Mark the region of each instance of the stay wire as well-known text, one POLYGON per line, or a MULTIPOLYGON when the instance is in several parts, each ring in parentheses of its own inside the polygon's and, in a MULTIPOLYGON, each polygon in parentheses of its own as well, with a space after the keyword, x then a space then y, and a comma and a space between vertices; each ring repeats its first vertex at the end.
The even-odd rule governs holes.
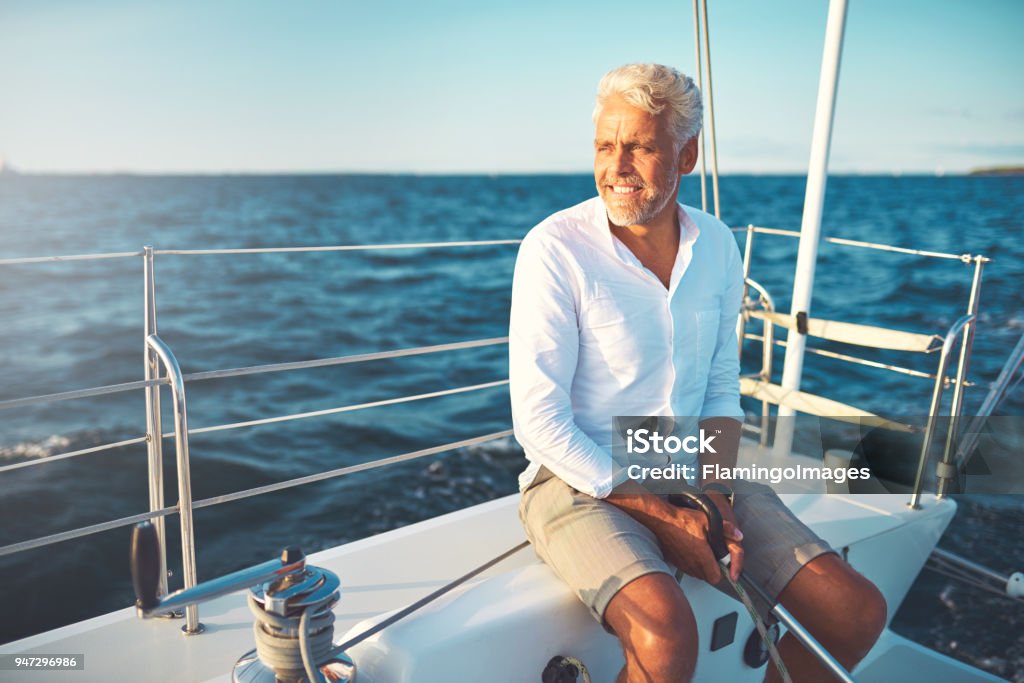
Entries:
POLYGON ((332 655, 340 654, 362 642, 423 607, 457 587, 530 545, 530 541, 524 541, 506 551, 406 607, 384 620, 355 636, 334 647, 332 651, 332 655))

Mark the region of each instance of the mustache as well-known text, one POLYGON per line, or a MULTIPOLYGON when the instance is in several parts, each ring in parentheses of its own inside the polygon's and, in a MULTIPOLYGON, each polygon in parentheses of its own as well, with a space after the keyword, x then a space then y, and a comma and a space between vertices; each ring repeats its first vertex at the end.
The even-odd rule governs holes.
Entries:
POLYGON ((601 185, 606 185, 625 184, 634 185, 642 189, 647 187, 647 185, 639 176, 621 176, 613 178, 604 178, 601 185))

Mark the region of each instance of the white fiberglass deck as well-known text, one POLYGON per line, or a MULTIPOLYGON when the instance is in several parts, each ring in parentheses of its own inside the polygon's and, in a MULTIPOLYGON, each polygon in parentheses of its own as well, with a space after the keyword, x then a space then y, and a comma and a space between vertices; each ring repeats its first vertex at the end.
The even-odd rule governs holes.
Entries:
MULTIPOLYGON (((358 623, 403 606, 520 542, 524 537, 516 514, 517 494, 312 555, 308 562, 335 571, 342 579, 342 599, 336 609, 335 641, 358 623)), ((44 674, 47 681, 80 681, 133 679, 151 681, 227 681, 235 659, 253 647, 252 620, 241 592, 200 606, 200 616, 207 632, 187 638, 180 633, 181 620, 138 620, 130 608, 2 646, 0 653, 84 653, 86 670, 44 674)), ((954 503, 926 497, 923 510, 908 510, 905 495, 827 496, 796 494, 783 496, 789 506, 838 549, 850 546, 850 562, 877 582, 893 608, 902 598, 954 510, 954 503)), ((543 592, 546 608, 558 610, 559 619, 545 621, 540 628, 568 618, 581 629, 603 634, 547 568, 536 566, 523 573, 521 569, 539 562, 528 548, 487 572, 486 576, 505 575, 504 579, 460 590, 458 599, 448 596, 394 627, 401 643, 413 640, 436 650, 439 637, 451 648, 474 642, 488 652, 489 680, 523 681, 523 670, 535 670, 537 680, 545 662, 562 645, 549 641, 552 652, 519 647, 515 617, 506 621, 512 630, 495 643, 480 642, 495 625, 494 601, 479 605, 480 623, 465 620, 466 604, 476 590, 483 597, 490 590, 532 586, 535 594, 543 592), (461 617, 453 624, 445 606, 458 600, 461 617), (504 658, 515 660, 519 673, 502 667, 504 658), (438 629, 446 627, 458 632, 439 635, 438 629)), ((382 681, 381 649, 394 648, 387 630, 355 649, 356 660, 377 661, 364 668, 363 681, 382 681)), ((597 671, 616 666, 618 653, 608 647, 610 636, 597 671)), ((37 673, 4 672, 4 680, 42 680, 37 673)), ((507 596, 507 605, 531 605, 530 596, 507 596)), ((736 649, 735 645, 715 653, 704 653, 709 664, 736 649)), ((683 586, 691 593, 707 588, 694 582, 683 586)), ((537 632, 521 635, 535 641, 537 632)), ((605 678, 597 672, 595 682, 605 678)))

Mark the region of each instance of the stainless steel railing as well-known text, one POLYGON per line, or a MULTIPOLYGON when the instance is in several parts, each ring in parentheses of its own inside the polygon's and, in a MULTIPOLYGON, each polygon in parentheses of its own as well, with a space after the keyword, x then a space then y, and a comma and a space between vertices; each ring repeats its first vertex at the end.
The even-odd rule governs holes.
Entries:
MULTIPOLYGON (((181 255, 240 254, 443 248, 518 244, 521 240, 493 240, 472 242, 416 243, 316 247, 158 251, 147 245, 141 252, 1 259, 0 266, 133 257, 142 256, 144 265, 144 354, 145 380, 1 401, 0 410, 52 402, 78 399, 143 389, 146 393, 147 436, 101 445, 0 467, 0 473, 135 444, 148 443, 150 511, 0 547, 0 557, 154 519, 158 534, 161 569, 161 595, 167 591, 165 516, 178 512, 181 526, 182 559, 185 588, 197 585, 192 510, 199 509, 463 448, 511 436, 511 429, 341 468, 196 501, 192 501, 188 437, 192 435, 322 416, 506 386, 507 379, 413 395, 195 429, 189 429, 185 388, 187 382, 356 363, 506 344, 507 336, 386 351, 184 374, 169 346, 157 336, 155 257, 162 254, 181 255), (168 507, 163 504, 162 439, 171 436, 175 439, 179 492, 178 504, 168 507), (173 432, 162 433, 159 387, 166 384, 171 386, 175 427, 173 432), (161 366, 167 374, 160 377, 161 366)), ((183 632, 193 634, 202 632, 196 606, 188 607, 183 632)))
MULTIPOLYGON (((155 353, 166 372, 171 386, 175 429, 174 430, 179 493, 178 508, 180 523, 184 584, 185 588, 193 588, 197 583, 193 523, 187 413, 185 385, 180 367, 169 346, 153 333, 146 337, 146 347, 155 353)), ((162 460, 150 457, 150 483, 151 505, 158 504, 162 508, 162 474, 159 488, 154 484, 154 472, 162 473, 162 460), (152 495, 155 488, 159 489, 159 501, 155 504, 152 495)), ((198 609, 194 604, 186 608, 186 624, 184 630, 188 635, 202 631, 198 619, 198 609)), ((165 538, 158 536, 160 541, 162 578, 166 578, 166 553, 165 538)), ((160 439, 150 438, 150 445, 160 439)), ((159 367, 153 366, 155 372, 159 367)))
MULTIPOLYGON (((919 507, 925 472, 944 391, 947 385, 953 385, 948 425, 942 455, 937 466, 939 480, 937 494, 941 497, 947 493, 949 482, 955 478, 955 445, 958 423, 962 408, 965 388, 971 385, 967 377, 977 317, 983 268, 991 259, 980 255, 947 253, 894 246, 871 242, 824 236, 824 241, 839 245, 956 261, 966 265, 973 265, 972 283, 965 314, 951 327, 943 338, 938 368, 934 374, 828 350, 806 347, 806 352, 843 361, 934 380, 932 395, 913 494, 909 503, 911 507, 919 507), (954 342, 962 336, 955 377, 946 376, 954 342)), ((755 235, 762 234, 800 238, 800 231, 764 227, 751 224, 744 228, 732 228, 733 232, 746 234, 743 258, 744 287, 743 298, 746 306, 754 305, 748 299, 748 288, 754 287, 760 295, 760 305, 767 311, 774 311, 774 304, 763 287, 750 279, 755 235)), ((763 335, 748 334, 745 330, 745 319, 742 315, 737 328, 741 353, 744 340, 748 339, 761 341, 764 347, 761 376, 771 378, 771 350, 774 345, 785 347, 787 341, 774 339, 772 323, 765 319, 763 335)), ((762 404, 761 445, 767 445, 767 403, 762 404)))
MULTIPOLYGON (((164 570, 166 566, 165 517, 178 512, 182 526, 182 552, 186 586, 195 585, 195 561, 191 511, 436 454, 512 436, 510 429, 364 463, 195 501, 191 499, 188 450, 189 435, 295 420, 499 387, 507 384, 508 379, 321 410, 192 429, 188 428, 185 383, 205 380, 338 365, 506 344, 507 337, 472 340, 430 346, 184 374, 167 345, 157 336, 155 257, 162 255, 184 256, 453 248, 518 244, 520 240, 479 241, 206 250, 157 250, 147 245, 142 251, 60 256, 0 259, 0 266, 91 260, 144 257, 144 380, 1 401, 0 410, 56 401, 73 400, 141 389, 146 392, 147 435, 0 467, 0 473, 145 442, 148 448, 150 511, 0 547, 0 557, 145 521, 156 520, 164 570), (164 505, 162 474, 162 438, 175 437, 179 484, 179 502, 173 506, 164 505), (161 428, 160 386, 171 385, 175 419, 175 430, 164 434, 161 428), (160 377, 161 364, 168 373, 160 377)), ((954 260, 976 266, 968 312, 957 332, 964 333, 956 379, 944 378, 952 341, 947 335, 940 372, 935 375, 818 349, 806 349, 813 353, 937 380, 938 387, 952 382, 956 388, 953 403, 957 411, 961 408, 980 287, 982 267, 990 260, 981 256, 948 254, 838 238, 822 238, 836 244, 954 260)), ((749 278, 755 233, 799 237, 799 232, 750 225, 733 231, 748 234, 744 252, 745 300, 748 286, 759 292, 763 304, 774 311, 774 305, 765 289, 749 278)), ((746 333, 740 320, 739 339, 755 339, 766 342, 761 374, 771 375, 771 348, 785 345, 785 341, 774 339, 771 323, 767 320, 763 337, 746 333)), ((196 632, 199 628, 198 613, 187 615, 185 632, 196 632)), ((162 591, 166 592, 166 571, 162 571, 162 591)), ((947 438, 947 449, 955 428, 952 423, 947 438)), ((767 418, 766 405, 762 405, 762 422, 767 418)), ((766 438, 768 429, 762 429, 762 439, 766 438)))
MULTIPOLYGON (((913 508, 918 509, 922 491, 924 476, 941 401, 944 385, 941 378, 945 376, 952 348, 957 338, 962 334, 966 335, 976 317, 972 314, 967 314, 956 321, 947 334, 941 350, 936 382, 934 387, 926 430, 924 435, 913 492, 909 505, 913 508)), ((949 471, 953 454, 952 445, 960 404, 954 399, 950 414, 950 420, 947 430, 946 447, 937 470, 939 476, 938 495, 945 495, 948 480, 956 473, 949 471)))

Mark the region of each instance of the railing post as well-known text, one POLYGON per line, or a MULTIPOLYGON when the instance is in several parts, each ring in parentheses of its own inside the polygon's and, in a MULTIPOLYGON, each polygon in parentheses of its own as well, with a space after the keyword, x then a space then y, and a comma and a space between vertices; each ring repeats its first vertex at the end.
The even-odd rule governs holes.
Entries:
MULTIPOLYGON (((977 324, 977 314, 983 266, 988 260, 981 256, 976 256, 972 259, 975 266, 967 312, 972 318, 964 332, 957 369, 956 380, 953 390, 950 409, 950 417, 942 459, 945 469, 953 463, 954 455, 953 451, 963 400, 975 328, 977 324)), ((947 475, 939 478, 937 493, 940 498, 947 494, 951 480, 947 475)))
MULTIPOLYGON (((197 585, 190 476, 187 414, 184 381, 180 367, 168 345, 155 335, 147 337, 147 347, 155 351, 165 368, 171 385, 173 408, 175 423, 175 438, 179 493, 178 505, 181 529, 182 556, 184 587, 188 589, 197 585)), ((192 605, 186 607, 186 623, 181 630, 187 635, 199 634, 205 629, 198 619, 198 606, 192 605)))
MULTIPOLYGON (((161 408, 159 385, 145 387, 146 405, 146 432, 147 438, 150 512, 164 508, 161 408)), ((159 359, 156 353, 145 341, 152 335, 157 335, 157 328, 154 251, 152 246, 146 245, 144 250, 144 377, 146 381, 159 379, 159 359)), ((158 597, 168 593, 167 576, 165 519, 159 516, 154 521, 158 539, 160 571, 158 597)))
MULTIPOLYGON (((749 292, 749 289, 747 281, 750 275, 754 234, 753 225, 749 224, 746 231, 746 236, 743 259, 743 286, 741 299, 742 305, 746 304, 749 292)), ((744 344, 745 328, 746 318, 745 311, 741 310, 737 326, 738 352, 742 364, 742 352, 744 344)))
MULTIPOLYGON (((919 462, 913 492, 908 505, 914 509, 919 509, 923 485, 924 475, 943 393, 950 353, 953 345, 960 334, 974 319, 974 315, 965 315, 955 322, 948 332, 943 341, 929 413, 927 425, 923 439, 919 462)), ((949 469, 944 456, 939 465, 940 476, 944 469, 949 469)))
MULTIPOLYGON (((760 377, 763 382, 770 384, 773 370, 774 330, 772 321, 767 317, 763 320, 762 349, 762 365, 760 377)), ((775 312, 774 301, 765 288, 755 281, 745 276, 744 288, 752 287, 758 294, 763 309, 771 314, 775 312)), ((766 400, 762 400, 760 444, 762 447, 767 446, 770 427, 770 403, 766 400)), ((751 231, 748 235, 753 236, 752 226, 750 226, 751 231)))

